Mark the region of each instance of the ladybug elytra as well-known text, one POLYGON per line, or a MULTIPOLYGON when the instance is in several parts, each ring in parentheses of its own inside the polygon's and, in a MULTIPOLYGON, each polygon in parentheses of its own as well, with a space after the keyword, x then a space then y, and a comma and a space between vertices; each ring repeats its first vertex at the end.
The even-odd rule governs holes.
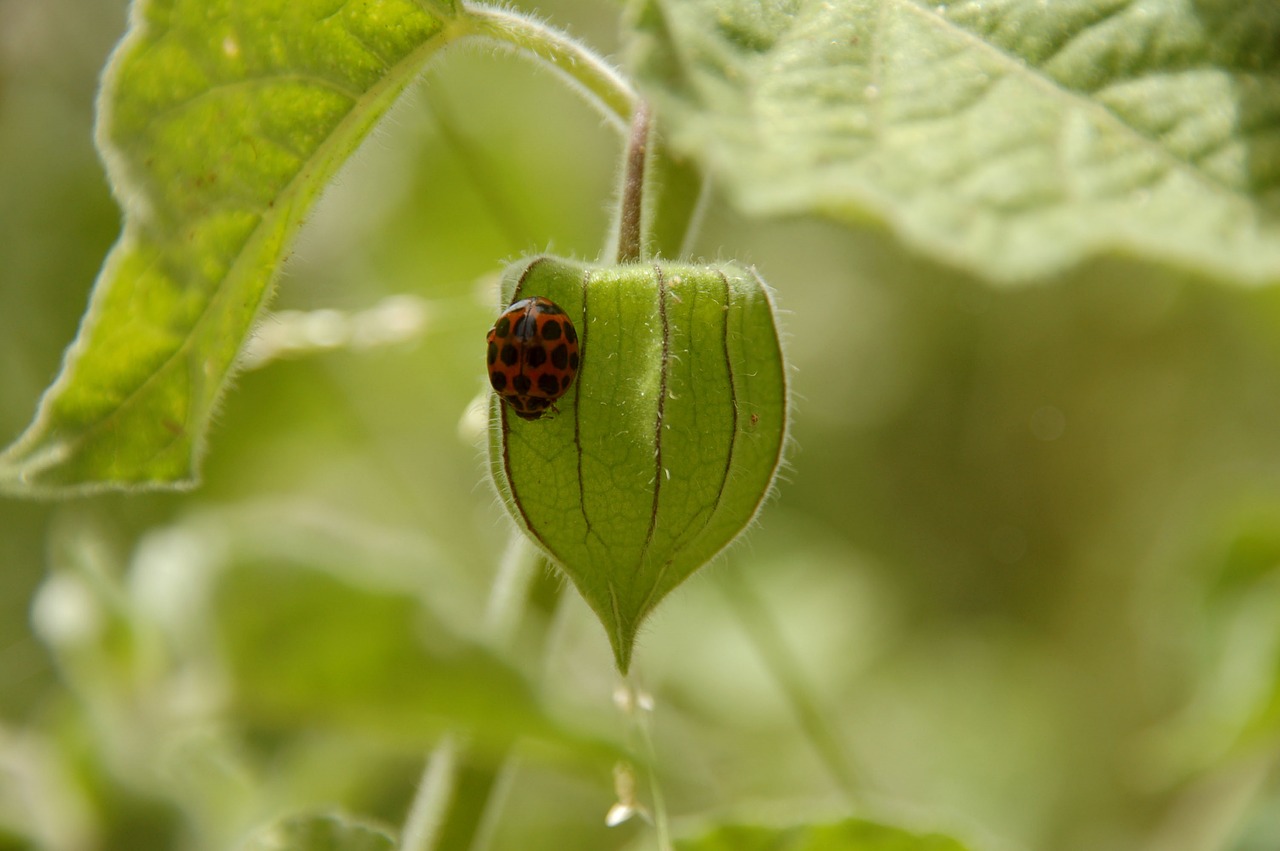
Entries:
POLYGON ((536 296, 517 301, 504 311, 487 335, 487 364, 490 383, 501 399, 508 404, 519 417, 529 420, 538 419, 568 390, 575 378, 579 365, 579 348, 576 330, 564 310, 547 298, 536 296))

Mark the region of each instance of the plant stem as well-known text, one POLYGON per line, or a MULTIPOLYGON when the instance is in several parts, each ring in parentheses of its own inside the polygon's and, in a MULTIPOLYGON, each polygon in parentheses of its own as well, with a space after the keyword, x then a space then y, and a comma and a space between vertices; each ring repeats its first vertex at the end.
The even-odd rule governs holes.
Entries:
POLYGON ((618 264, 638 262, 644 258, 644 198, 646 186, 646 167, 648 159, 651 130, 651 112, 647 102, 639 101, 633 114, 624 163, 620 198, 616 260, 618 264))
MULTIPOLYGON (((617 224, 616 263, 638 262, 644 258, 646 170, 650 153, 651 111, 621 74, 594 52, 562 32, 515 11, 483 5, 467 5, 462 20, 471 35, 491 39, 550 65, 621 131, 628 130, 617 224)), ((669 823, 654 763, 655 750, 640 693, 631 680, 627 680, 625 706, 646 762, 659 849, 668 851, 672 848, 669 823)), ((496 636, 509 639, 514 608, 510 589, 518 588, 527 594, 528 582, 518 566, 521 559, 520 545, 514 544, 504 557, 503 578, 495 587, 488 618, 496 636)), ((494 812, 486 812, 485 821, 491 830, 494 812)), ((503 775, 510 782, 510 763, 503 775)))
MULTIPOLYGON (((466 792, 465 767, 468 752, 467 741, 457 733, 447 733, 430 753, 402 831, 400 851, 434 851, 443 841, 455 844, 459 835, 472 837, 472 848, 484 849, 493 835, 518 759, 511 754, 498 772, 482 773, 482 783, 487 782, 489 795, 478 824, 467 824, 465 815, 451 824, 450 808, 461 782, 466 792)), ((484 617, 487 633, 497 651, 505 650, 513 643, 537 582, 540 557, 520 532, 512 529, 508 546, 502 557, 490 594, 484 617)))
POLYGON ((556 69, 581 94, 621 131, 625 130, 639 97, 627 80, 598 54, 561 31, 516 11, 479 4, 468 4, 460 20, 472 35, 493 40, 536 58, 556 69))
POLYGON ((858 785, 855 773, 847 758, 841 745, 802 674, 799 661, 788 646, 771 613, 759 597, 740 576, 730 576, 726 571, 718 584, 765 665, 781 688, 820 759, 848 798, 856 801, 858 785))
POLYGON ((484 615, 486 633, 496 648, 507 650, 511 645, 528 601, 530 590, 537 576, 539 561, 532 547, 520 532, 512 530, 491 588, 484 615))
MULTIPOLYGON (((653 709, 652 698, 640 688, 632 672, 621 683, 616 702, 627 716, 631 724, 636 746, 645 765, 651 803, 653 821, 659 851, 672 851, 673 847, 669 819, 656 767, 657 757, 650 727, 650 720, 653 709)), ((619 804, 629 807, 637 806, 633 800, 623 800, 631 796, 630 791, 620 789, 619 804)), ((633 772, 634 766, 624 766, 624 773, 633 772)))
POLYGON ((499 826, 510 791, 520 767, 521 758, 513 752, 507 754, 494 776, 484 807, 480 814, 468 851, 488 851, 491 847, 499 826))
POLYGON ((402 832, 399 851, 433 851, 446 819, 456 784, 460 745, 452 734, 445 736, 430 754, 402 832))

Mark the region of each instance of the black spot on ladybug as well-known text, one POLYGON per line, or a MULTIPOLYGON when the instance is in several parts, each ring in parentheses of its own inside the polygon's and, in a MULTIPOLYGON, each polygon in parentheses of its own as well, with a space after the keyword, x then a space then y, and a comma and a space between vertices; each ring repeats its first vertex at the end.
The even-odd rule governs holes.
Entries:
POLYGON ((493 340, 489 340, 487 348, 487 361, 490 366, 494 365, 496 363, 498 354, 498 348, 496 344, 493 340))
POLYGON ((549 320, 543 323, 541 330, 541 334, 544 341, 554 341, 560 339, 562 335, 562 331, 561 324, 557 321, 553 320, 549 320))
POLYGON ((554 374, 548 373, 544 373, 538 377, 538 389, 549 397, 558 394, 561 388, 559 380, 554 374))
POLYGON ((567 368, 569 360, 568 355, 568 349, 566 345, 562 343, 552 350, 551 355, 551 361, 553 366, 559 370, 563 370, 567 368))
POLYGON ((546 299, 540 299, 538 304, 539 310, 543 315, 563 315, 564 311, 560 306, 546 299))
POLYGON ((529 377, 523 374, 518 374, 511 379, 512 387, 516 393, 522 396, 527 395, 531 387, 531 381, 529 377))
POLYGON ((568 388, 572 383, 573 379, 573 375, 566 375, 562 377, 561 386, 561 393, 568 389, 568 388))
POLYGON ((503 338, 507 337, 510 331, 510 319, 504 315, 498 319, 493 330, 495 336, 499 338, 503 338))
POLYGON ((537 369, 543 365, 547 359, 546 349, 540 345, 530 345, 525 347, 525 362, 531 368, 537 369))
POLYGON ((576 330, 572 324, 566 323, 564 330, 564 334, 565 338, 569 343, 573 344, 577 343, 578 338, 576 332, 576 330))
POLYGON ((507 378, 506 374, 498 370, 494 370, 489 373, 490 382, 493 388, 500 393, 506 388, 507 382, 507 378))
POLYGON ((579 354, 575 351, 570 353, 569 358, 569 368, 571 372, 576 372, 579 367, 579 354))
POLYGON ((502 347, 500 355, 502 362, 509 367, 515 365, 519 357, 519 353, 517 347, 511 343, 507 343, 502 347))

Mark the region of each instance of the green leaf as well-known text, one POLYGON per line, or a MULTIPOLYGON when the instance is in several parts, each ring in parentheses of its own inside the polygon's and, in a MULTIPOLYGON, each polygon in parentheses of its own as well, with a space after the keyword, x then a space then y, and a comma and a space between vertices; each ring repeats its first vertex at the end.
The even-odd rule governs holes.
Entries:
POLYGON ((1038 0, 910 2, 906 0, 841 0, 803 4, 787 0, 640 0, 630 61, 651 92, 678 148, 701 157, 746 210, 760 214, 821 213, 849 223, 882 221, 907 243, 930 256, 1000 281, 1051 274, 1095 254, 1134 255, 1252 284, 1280 281, 1280 5, 1268 0, 1206 2, 1093 0, 1047 4, 1038 0))
POLYGON ((967 846, 955 839, 937 833, 919 834, 898 828, 860 819, 850 819, 833 824, 801 825, 782 828, 742 825, 720 825, 698 838, 676 842, 677 851, 967 851, 967 846))
POLYGON ((399 592, 360 587, 316 570, 260 562, 235 567, 219 580, 212 616, 222 643, 240 716, 265 726, 291 730, 300 724, 354 730, 422 745, 432 742, 442 731, 463 726, 478 734, 480 743, 504 744, 519 734, 555 736, 524 679, 483 648, 454 634, 424 611, 420 602, 399 592))
POLYGON ((99 104, 98 141, 125 218, 122 235, 105 262, 77 339, 26 433, 0 457, 0 489, 28 493, 134 485, 192 485, 207 424, 291 239, 327 182, 428 60, 460 30, 451 26, 452 2, 298 0, 137 0, 130 29, 105 71, 99 104))
POLYGON ((391 835, 382 828, 358 821, 339 813, 291 814, 259 829, 239 846, 239 851, 394 851, 396 844, 391 835))
POLYGON ((669 264, 589 267, 549 256, 517 264, 508 271, 505 290, 508 302, 539 294, 562 306, 578 330, 582 363, 575 383, 558 403, 560 412, 531 421, 519 419, 495 395, 490 406, 490 462, 494 480, 512 517, 571 579, 605 626, 620 670, 627 671, 638 626, 662 598, 723 549, 750 523, 768 494, 781 461, 788 415, 785 368, 768 291, 756 272, 736 265, 696 266, 669 264))

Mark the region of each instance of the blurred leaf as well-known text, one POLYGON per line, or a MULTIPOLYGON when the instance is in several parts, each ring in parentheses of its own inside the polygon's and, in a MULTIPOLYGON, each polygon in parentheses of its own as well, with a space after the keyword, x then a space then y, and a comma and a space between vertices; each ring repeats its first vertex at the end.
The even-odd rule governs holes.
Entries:
POLYGON ((524 679, 482 648, 449 633, 410 596, 358 587, 318 571, 275 564, 251 564, 233 567, 218 584, 213 617, 221 634, 238 704, 245 717, 270 726, 331 725, 426 744, 446 729, 465 728, 479 733, 482 739, 501 744, 522 733, 547 733, 550 729, 524 679))
POLYGON ((1280 280, 1280 6, 1270 0, 1132 3, 1104 0, 1059 4, 1020 0, 997 3, 839 0, 808 5, 782 0, 644 0, 637 6, 631 64, 652 92, 677 148, 701 157, 747 211, 763 214, 822 213, 846 222, 884 220, 903 240, 929 255, 1001 281, 1044 275, 1101 252, 1132 254, 1250 283, 1280 280))
POLYGON ((861 819, 851 819, 833 824, 804 825, 781 828, 740 825, 723 825, 715 828, 697 839, 676 842, 677 851, 967 851, 968 847, 955 839, 935 833, 921 834, 861 819))
POLYGON ((1220 573, 1214 577, 1210 589, 1213 599, 1227 595, 1256 590, 1257 586, 1280 569, 1280 506, 1264 505, 1256 508, 1249 516, 1238 521, 1239 525, 1226 543, 1220 573))
POLYGON ((294 815, 283 818, 258 830, 240 847, 240 851, 394 851, 396 844, 393 838, 383 829, 354 820, 340 813, 294 815))
POLYGON ((209 418, 292 237, 327 182, 423 66, 448 40, 452 3, 391 0, 374 4, 323 0, 201 3, 188 0, 139 0, 131 27, 105 72, 99 108, 98 141, 126 218, 121 238, 107 258, 76 341, 26 433, 0 457, 0 488, 20 493, 72 491, 127 485, 191 485, 209 418))

